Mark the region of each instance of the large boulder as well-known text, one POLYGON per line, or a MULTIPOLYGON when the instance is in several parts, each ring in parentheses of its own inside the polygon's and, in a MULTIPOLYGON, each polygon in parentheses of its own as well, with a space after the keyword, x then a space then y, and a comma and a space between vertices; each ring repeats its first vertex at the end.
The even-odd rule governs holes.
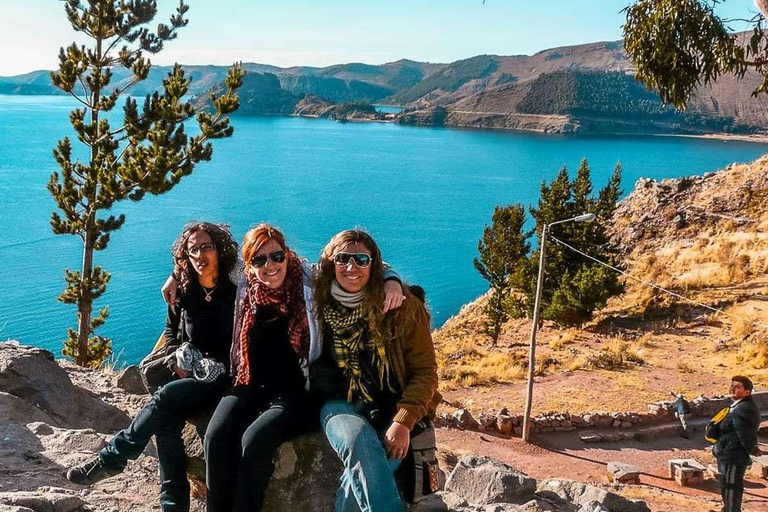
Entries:
POLYGON ((12 394, 0 391, 0 424, 38 422, 44 422, 56 424, 56 420, 32 404, 12 394))
POLYGON ((471 504, 486 505, 501 503, 522 503, 526 497, 530 499, 531 495, 536 491, 536 480, 517 471, 509 465, 495 461, 489 458, 472 455, 467 455, 460 460, 446 482, 446 491, 456 494, 471 504))
POLYGON ((12 510, 20 512, 26 512, 30 511, 39 512, 73 512, 81 510, 85 503, 83 499, 74 492, 63 489, 53 488, 46 488, 36 492, 0 492, 0 510, 12 510))
POLYGON ((540 482, 536 493, 543 497, 560 498, 584 509, 595 507, 598 503, 606 512, 650 512, 650 508, 643 501, 633 501, 601 488, 571 480, 552 478, 540 482))
POLYGON ((0 342, 0 392, 15 396, 43 412, 47 417, 36 415, 21 422, 46 421, 56 426, 72 428, 92 428, 102 432, 113 432, 127 426, 130 422, 129 416, 117 408, 103 402, 96 395, 74 385, 71 381, 66 371, 57 364, 52 353, 42 349, 20 345, 18 342, 0 342))
MULTIPOLYGON (((291 510, 313 511, 318 510, 332 510, 342 470, 342 464, 322 433, 318 432, 313 434, 302 436, 284 444, 277 452, 275 472, 268 488, 264 508, 265 512, 291 510)), ((187 455, 188 475, 194 497, 205 500, 205 467, 203 441, 210 415, 210 412, 193 419, 186 425, 183 435, 187 455)))
POLYGON ((128 393, 142 395, 147 394, 147 391, 142 380, 139 368, 137 365, 129 365, 116 374, 113 379, 113 385, 118 388, 122 389, 128 393))

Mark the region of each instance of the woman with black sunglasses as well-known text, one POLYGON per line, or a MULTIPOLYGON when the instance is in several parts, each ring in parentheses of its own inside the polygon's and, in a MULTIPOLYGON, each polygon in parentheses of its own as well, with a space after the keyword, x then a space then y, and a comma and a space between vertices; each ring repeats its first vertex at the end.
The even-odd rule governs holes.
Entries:
MULTIPOLYGON (((412 435, 428 428, 441 397, 437 390, 438 380, 436 358, 430 331, 430 318, 424 304, 409 291, 404 292, 407 298, 400 309, 387 313, 380 305, 385 279, 379 247, 369 234, 360 230, 348 230, 337 234, 322 251, 315 286, 315 304, 323 325, 324 351, 312 368, 312 392, 326 395, 320 416, 325 435, 345 466, 336 500, 336 512, 359 510, 371 512, 396 512, 404 509, 393 474, 412 452, 410 444, 412 435)), ((415 490, 413 478, 404 490, 408 496, 415 490)), ((405 474, 415 468, 411 455, 411 468, 404 466, 405 474)))
MULTIPOLYGON (((261 510, 268 484, 274 469, 273 459, 276 451, 283 442, 311 429, 316 425, 317 409, 311 406, 307 394, 308 364, 319 357, 322 348, 313 302, 313 268, 289 249, 281 232, 270 225, 261 224, 247 233, 242 244, 243 272, 239 273, 234 328, 230 357, 233 382, 232 390, 220 402, 209 423, 204 442, 207 480, 207 511, 261 510)), ((385 308, 399 306, 402 301, 402 288, 396 274, 389 269, 385 308)), ((164 295, 171 290, 166 285, 164 295)))
POLYGON ((169 305, 165 329, 167 366, 178 378, 160 387, 127 428, 117 433, 95 458, 69 469, 66 477, 74 483, 89 485, 122 472, 129 459, 136 459, 143 451, 154 434, 156 440, 161 482, 160 505, 164 512, 187 512, 190 507, 190 487, 187 478, 187 465, 182 433, 186 420, 215 406, 229 387, 228 370, 236 287, 227 277, 237 262, 237 244, 226 226, 203 222, 193 222, 186 225, 172 247, 174 270, 180 293, 178 304, 169 305))

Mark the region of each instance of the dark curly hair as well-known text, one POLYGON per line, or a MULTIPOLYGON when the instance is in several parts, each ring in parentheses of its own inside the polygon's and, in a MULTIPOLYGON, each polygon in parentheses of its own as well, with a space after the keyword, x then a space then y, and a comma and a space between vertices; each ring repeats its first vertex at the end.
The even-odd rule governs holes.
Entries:
POLYGON ((192 270, 187 251, 187 243, 192 234, 199 231, 204 231, 210 236, 218 252, 218 270, 219 278, 227 279, 238 259, 238 246, 229 229, 228 225, 197 221, 192 221, 184 226, 182 231, 173 244, 171 251, 174 264, 173 273, 179 285, 182 295, 188 292, 188 288, 192 279, 197 279, 197 274, 192 270))

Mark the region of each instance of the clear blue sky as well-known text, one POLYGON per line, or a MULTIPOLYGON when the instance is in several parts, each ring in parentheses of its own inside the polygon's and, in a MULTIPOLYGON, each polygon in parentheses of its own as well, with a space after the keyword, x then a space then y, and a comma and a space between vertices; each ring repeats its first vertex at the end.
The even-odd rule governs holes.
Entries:
MULTIPOLYGON (((285 66, 296 65, 322 66, 348 62, 384 63, 404 58, 432 62, 449 62, 480 54, 529 54, 552 47, 620 38, 623 18, 619 11, 632 0, 486 0, 484 5, 481 0, 270 0, 188 0, 190 25, 152 61, 159 64, 169 64, 176 61, 187 64, 229 64, 237 60, 285 66)), ((0 0, 0 19, 4 27, 0 34, 0 77, 37 70, 56 67, 58 48, 75 40, 59 0, 0 0)), ((744 17, 756 11, 750 0, 730 0, 719 9, 725 17, 744 17)), ((158 0, 162 20, 166 20, 177 4, 172 0, 158 0)))

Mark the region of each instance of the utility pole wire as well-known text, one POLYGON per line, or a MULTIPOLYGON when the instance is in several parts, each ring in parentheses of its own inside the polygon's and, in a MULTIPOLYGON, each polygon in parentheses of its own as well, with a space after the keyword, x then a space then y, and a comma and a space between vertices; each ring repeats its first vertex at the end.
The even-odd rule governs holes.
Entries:
POLYGON ((600 260, 573 247, 565 242, 549 234, 550 239, 566 248, 583 256, 630 279, 668 294, 682 300, 717 313, 722 314, 730 318, 744 321, 768 330, 768 325, 757 321, 748 319, 728 313, 722 310, 699 302, 662 287, 654 283, 636 277, 626 272, 600 260))

